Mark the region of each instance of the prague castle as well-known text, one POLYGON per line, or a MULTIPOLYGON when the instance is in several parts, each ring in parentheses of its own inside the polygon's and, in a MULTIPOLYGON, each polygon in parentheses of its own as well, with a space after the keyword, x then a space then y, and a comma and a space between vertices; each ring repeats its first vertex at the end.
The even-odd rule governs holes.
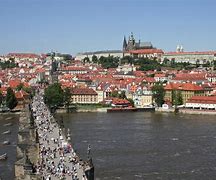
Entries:
POLYGON ((132 50, 143 49, 153 49, 153 44, 152 46, 151 42, 141 42, 140 39, 137 43, 133 35, 133 34, 132 32, 128 39, 128 43, 127 41, 125 36, 124 35, 123 46, 123 52, 127 52, 132 50))
POLYGON ((92 52, 78 53, 75 58, 81 60, 88 56, 91 61, 93 55, 97 56, 98 58, 102 56, 106 57, 110 56, 119 57, 121 58, 128 55, 132 56, 136 58, 143 57, 152 58, 156 58, 161 57, 161 56, 163 53, 163 51, 159 49, 154 48, 151 42, 141 42, 140 39, 137 43, 134 37, 133 33, 132 32, 128 39, 128 41, 127 42, 125 35, 123 41, 123 45, 122 50, 116 50, 100 51, 92 52))

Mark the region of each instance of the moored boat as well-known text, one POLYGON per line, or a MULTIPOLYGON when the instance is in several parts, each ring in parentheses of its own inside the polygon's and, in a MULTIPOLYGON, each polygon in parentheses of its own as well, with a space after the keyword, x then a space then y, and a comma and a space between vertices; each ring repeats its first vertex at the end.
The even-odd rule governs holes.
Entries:
POLYGON ((11 132, 12 131, 8 130, 2 133, 3 135, 6 134, 10 134, 11 132))
POLYGON ((7 153, 6 153, 2 155, 0 155, 0 160, 6 160, 7 158, 7 153))
POLYGON ((137 111, 137 108, 131 107, 121 107, 117 108, 107 109, 107 112, 133 112, 137 111))
POLYGON ((12 126, 12 123, 6 123, 8 124, 4 124, 4 126, 12 126))
POLYGON ((11 142, 7 140, 1 143, 4 145, 9 145, 10 143, 11 142))

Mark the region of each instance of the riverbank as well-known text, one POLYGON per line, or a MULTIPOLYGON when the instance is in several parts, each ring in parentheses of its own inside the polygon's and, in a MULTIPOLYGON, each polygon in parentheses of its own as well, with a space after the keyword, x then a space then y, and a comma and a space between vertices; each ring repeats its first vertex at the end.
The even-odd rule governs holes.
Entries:
MULTIPOLYGON (((137 108, 138 111, 144 111, 142 112, 149 111, 159 113, 174 113, 191 114, 195 114, 212 115, 216 115, 216 110, 205 110, 193 109, 179 108, 176 112, 175 108, 163 109, 165 108, 159 107, 157 108, 145 108, 137 108)), ((69 112, 84 113, 91 112, 93 113, 98 112, 102 112, 104 113, 109 111, 113 107, 102 107, 86 105, 83 105, 75 107, 69 109, 69 112)), ((67 113, 68 111, 68 109, 64 108, 58 108, 57 110, 56 108, 56 113, 67 113)))
POLYGON ((174 113, 175 111, 175 109, 173 108, 165 109, 161 107, 157 107, 159 108, 155 108, 155 112, 169 113, 174 113))
MULTIPOLYGON (((70 112, 107 112, 107 109, 112 109, 110 107, 98 108, 91 108, 85 107, 87 108, 77 108, 69 111, 70 112)), ((59 109, 58 110, 57 108, 56 113, 67 113, 68 111, 67 109, 63 108, 59 109)))
MULTIPOLYGON (((69 112, 85 112, 83 113, 90 112, 100 112, 104 113, 109 111, 113 109, 112 107, 106 107, 90 106, 78 106, 77 108, 73 108, 69 109, 69 112)), ((145 112, 154 112, 155 110, 155 108, 135 108, 136 111, 145 112)), ((56 111, 56 113, 67 113, 68 111, 68 109, 64 108, 58 108, 56 111)), ((121 111, 121 112, 125 112, 124 111, 121 111)), ((129 111, 125 111, 126 112, 127 112, 129 111)), ((118 112, 120 112, 119 110, 118 112)))
MULTIPOLYGON (((193 109, 179 108, 178 111, 178 113, 187 114, 193 114, 208 115, 216 115, 216 110, 207 110, 193 109)), ((162 108, 157 108, 156 107, 155 112, 162 113, 175 113, 175 108, 164 109, 162 108)))
POLYGON ((21 111, 17 112, 0 112, 0 115, 20 115, 21 113, 21 111))
POLYGON ((216 110, 205 110, 191 109, 179 109, 179 113, 186 114, 192 114, 207 115, 216 115, 216 110))

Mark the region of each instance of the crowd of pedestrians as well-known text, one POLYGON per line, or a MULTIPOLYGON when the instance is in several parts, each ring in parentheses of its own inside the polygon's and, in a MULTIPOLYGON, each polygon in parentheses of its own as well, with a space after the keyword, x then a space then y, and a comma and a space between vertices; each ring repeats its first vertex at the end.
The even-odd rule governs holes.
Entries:
POLYGON ((35 167, 36 173, 42 175, 43 179, 47 180, 60 179, 84 180, 87 180, 84 171, 83 165, 76 153, 73 149, 70 143, 68 143, 65 139, 62 131, 47 107, 44 102, 42 94, 38 93, 34 98, 32 104, 32 110, 35 121, 39 139, 39 148, 40 146, 39 159, 35 167))

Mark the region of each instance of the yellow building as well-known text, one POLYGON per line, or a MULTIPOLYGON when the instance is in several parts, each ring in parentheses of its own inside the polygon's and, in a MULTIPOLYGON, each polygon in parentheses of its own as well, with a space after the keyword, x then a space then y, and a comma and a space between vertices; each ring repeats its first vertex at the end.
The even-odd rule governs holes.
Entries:
POLYGON ((77 103, 78 104, 94 104, 98 103, 98 96, 97 91, 96 93, 93 89, 87 88, 73 88, 71 91, 71 102, 75 104, 77 103))
POLYGON ((205 90, 200 86, 195 84, 189 83, 168 83, 164 89, 165 89, 165 95, 164 100, 172 102, 172 95, 173 91, 180 91, 182 96, 183 102, 184 105, 188 100, 189 99, 194 96, 201 96, 205 94, 205 90))

